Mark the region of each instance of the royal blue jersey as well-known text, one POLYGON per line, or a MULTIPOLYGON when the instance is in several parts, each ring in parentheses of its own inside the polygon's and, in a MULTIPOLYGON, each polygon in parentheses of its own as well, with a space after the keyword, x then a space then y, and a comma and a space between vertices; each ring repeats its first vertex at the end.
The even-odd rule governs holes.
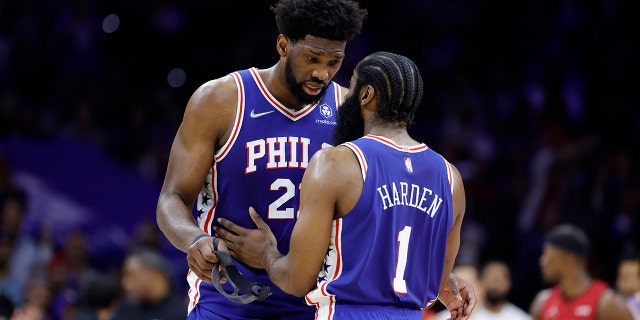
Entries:
MULTIPOLYGON (((254 68, 232 73, 238 89, 238 100, 236 116, 231 135, 226 143, 213 156, 214 160, 196 204, 198 225, 207 233, 212 234, 212 227, 217 224, 217 218, 224 217, 245 228, 256 228, 248 213, 249 206, 253 206, 270 227, 278 242, 278 248, 284 255, 288 252, 291 233, 298 215, 299 201, 299 188, 304 172, 312 155, 321 148, 330 146, 333 129, 336 125, 337 107, 340 101, 340 87, 334 82, 330 83, 323 97, 316 103, 308 105, 298 111, 289 110, 272 96, 254 68)), ((190 286, 189 295, 189 312, 197 305, 231 319, 296 319, 313 318, 314 310, 305 303, 304 299, 284 293, 270 281, 266 271, 246 267, 236 262, 241 273, 250 281, 260 282, 270 286, 272 294, 262 302, 254 302, 244 305, 231 302, 217 292, 213 286, 200 280, 194 273, 189 272, 187 279, 190 286)))
POLYGON ((330 243, 323 267, 317 279, 317 288, 305 296, 307 303, 317 306, 317 319, 332 319, 336 313, 340 316, 340 306, 369 305, 390 305, 412 309, 425 308, 437 298, 444 267, 447 238, 453 222, 452 193, 453 188, 451 166, 444 158, 424 144, 408 147, 399 146, 384 137, 367 135, 357 140, 343 144, 353 151, 359 161, 363 179, 363 190, 354 208, 342 218, 334 220, 330 243))

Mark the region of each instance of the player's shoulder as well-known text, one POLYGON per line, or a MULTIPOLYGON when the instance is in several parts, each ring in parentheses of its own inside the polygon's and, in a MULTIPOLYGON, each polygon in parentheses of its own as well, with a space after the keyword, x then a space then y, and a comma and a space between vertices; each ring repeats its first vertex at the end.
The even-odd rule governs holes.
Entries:
POLYGON ((550 297, 552 292, 552 288, 548 288, 540 291, 536 294, 533 300, 529 309, 529 313, 530 313, 533 319, 538 319, 544 305, 550 297))
POLYGON ((187 115, 191 114, 197 117, 205 117, 208 115, 218 115, 222 112, 234 113, 235 111, 238 99, 237 87, 233 75, 229 74, 228 75, 210 80, 203 83, 194 91, 189 100, 185 111, 187 115))
POLYGON ((615 291, 611 288, 606 288, 602 293, 599 300, 597 308, 600 320, 605 315, 612 318, 619 319, 627 319, 632 320, 633 318, 628 306, 626 300, 622 295, 615 291))
POLYGON ((339 166, 350 159, 354 159, 353 151, 343 145, 342 145, 323 148, 315 153, 312 158, 316 162, 324 165, 339 166))
POLYGON ((336 82, 335 82, 340 93, 340 103, 344 102, 345 98, 349 91, 349 88, 345 87, 336 82))
POLYGON ((319 177, 322 177, 326 179, 338 179, 347 178, 354 169, 359 168, 359 164, 357 159, 352 150, 344 146, 340 145, 339 146, 323 148, 315 153, 312 157, 306 171, 312 172, 319 177))
POLYGON ((200 99, 205 100, 222 100, 227 99, 230 97, 237 98, 237 87, 234 79, 231 74, 227 74, 227 75, 207 81, 201 84, 194 92, 192 98, 200 99))
POLYGON ((534 301, 538 300, 539 301, 546 301, 551 295, 553 288, 545 288, 547 289, 540 290, 535 296, 534 301))

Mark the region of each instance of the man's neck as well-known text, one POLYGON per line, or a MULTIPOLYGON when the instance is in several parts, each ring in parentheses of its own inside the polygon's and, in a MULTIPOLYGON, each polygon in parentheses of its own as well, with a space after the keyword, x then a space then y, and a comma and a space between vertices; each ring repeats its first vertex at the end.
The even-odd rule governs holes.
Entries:
POLYGON ((578 272, 576 273, 571 273, 565 277, 563 279, 560 284, 562 289, 563 296, 567 299, 573 299, 581 295, 588 290, 593 280, 592 281, 591 277, 584 272, 578 272))

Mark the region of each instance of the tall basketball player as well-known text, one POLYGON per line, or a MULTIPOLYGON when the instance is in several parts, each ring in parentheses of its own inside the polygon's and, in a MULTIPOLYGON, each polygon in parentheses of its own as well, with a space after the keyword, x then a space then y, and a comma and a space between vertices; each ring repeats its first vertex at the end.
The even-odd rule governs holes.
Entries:
MULTIPOLYGON (((300 181, 311 156, 330 142, 332 129, 336 121, 337 108, 346 89, 331 81, 343 62, 347 42, 359 34, 367 12, 350 0, 283 0, 272 7, 280 33, 275 46, 281 59, 269 69, 248 68, 205 83, 194 92, 187 105, 183 120, 173 143, 165 179, 157 207, 157 221, 160 228, 174 246, 186 253, 190 269, 187 278, 189 285, 189 319, 246 319, 253 318, 292 319, 313 318, 313 310, 300 299, 273 288, 271 296, 263 302, 244 305, 229 301, 211 285, 211 268, 217 259, 213 254, 212 228, 217 217, 229 218, 244 226, 251 227, 252 221, 244 214, 249 206, 257 207, 281 241, 283 250, 287 250, 289 237, 297 216, 300 181), (192 211, 194 204, 197 215, 194 222, 192 211)), ((267 274, 263 271, 240 266, 241 272, 252 281, 269 283, 267 274)))
POLYGON ((351 90, 339 111, 336 141, 340 146, 320 150, 312 158, 302 180, 300 213, 286 251, 282 249, 282 243, 257 212, 251 208, 250 215, 258 227, 254 230, 247 230, 221 218, 222 227, 216 227, 217 234, 224 240, 230 252, 253 267, 265 268, 273 282, 284 291, 299 296, 304 296, 307 303, 317 308, 316 319, 422 319, 421 309, 430 307, 439 297, 452 313, 452 318, 467 319, 469 315, 460 302, 444 294, 459 247, 460 231, 465 209, 464 186, 458 170, 438 153, 413 138, 406 132, 422 99, 423 83, 418 67, 408 57, 386 52, 370 54, 358 64, 351 80, 351 90))

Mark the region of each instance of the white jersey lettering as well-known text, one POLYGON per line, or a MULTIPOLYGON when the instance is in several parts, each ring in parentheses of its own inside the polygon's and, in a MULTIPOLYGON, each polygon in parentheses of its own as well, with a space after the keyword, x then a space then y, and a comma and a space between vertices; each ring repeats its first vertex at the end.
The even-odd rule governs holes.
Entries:
POLYGON ((264 169, 295 168, 306 169, 310 156, 309 147, 312 141, 308 138, 300 137, 286 137, 272 137, 264 139, 259 139, 247 142, 245 146, 247 153, 247 165, 245 169, 245 174, 256 172, 260 164, 258 160, 265 158, 264 169))
POLYGON ((414 184, 409 185, 407 182, 392 182, 390 188, 387 183, 377 188, 378 193, 382 202, 384 211, 385 210, 392 207, 398 205, 408 206, 413 207, 421 211, 426 213, 433 218, 440 208, 443 200, 441 196, 433 192, 431 189, 414 184), (430 200, 430 206, 426 206, 429 202, 430 200), (390 195, 389 189, 391 189, 391 193, 390 195), (398 189, 397 185, 401 186, 398 189))

